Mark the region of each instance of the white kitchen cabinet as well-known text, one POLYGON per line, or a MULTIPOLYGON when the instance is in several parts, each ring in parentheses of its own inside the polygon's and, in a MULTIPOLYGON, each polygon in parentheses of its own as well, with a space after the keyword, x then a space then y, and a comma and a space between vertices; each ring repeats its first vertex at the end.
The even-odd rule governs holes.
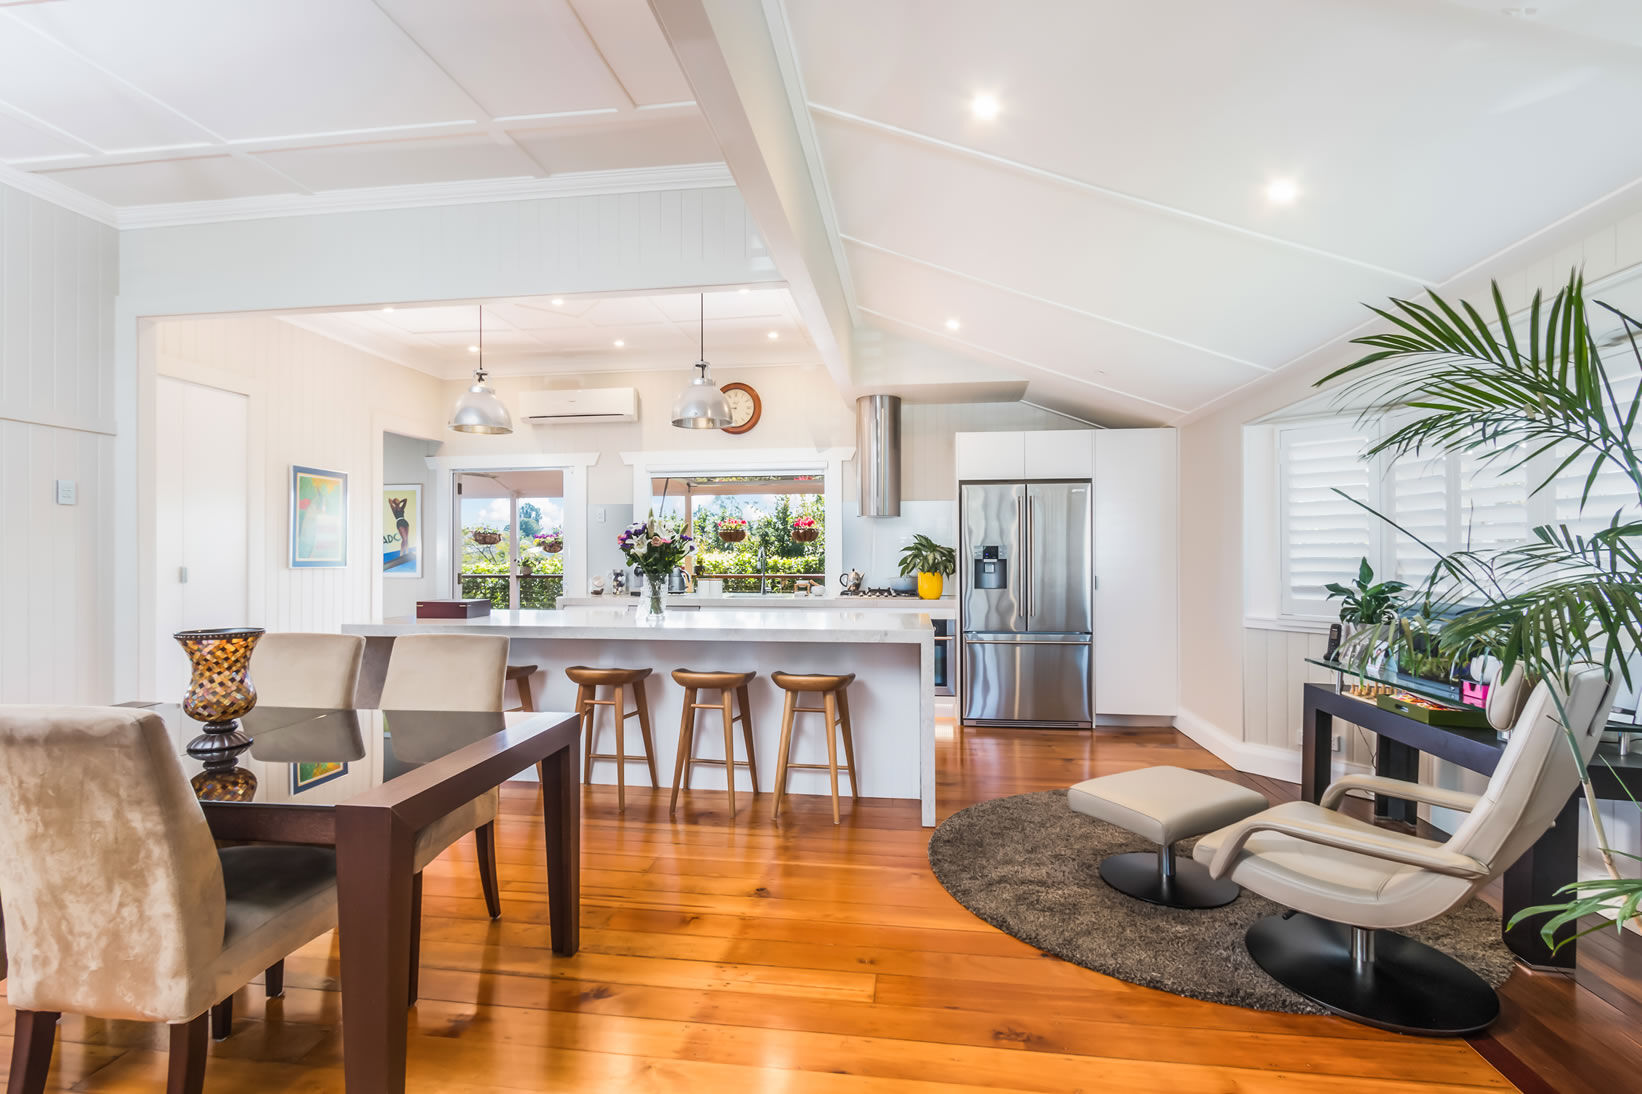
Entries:
POLYGON ((1023 436, 1024 474, 1027 479, 1082 479, 1091 477, 1095 455, 1095 437, 1098 431, 1086 429, 1027 432, 1023 436))
POLYGON ((954 434, 956 474, 958 481, 1020 479, 1025 477, 1025 435, 1020 432, 967 432, 954 434))
POLYGON ((1114 429, 1094 432, 1095 707, 1097 716, 1174 717, 1178 703, 1178 449, 1175 429, 1114 429))

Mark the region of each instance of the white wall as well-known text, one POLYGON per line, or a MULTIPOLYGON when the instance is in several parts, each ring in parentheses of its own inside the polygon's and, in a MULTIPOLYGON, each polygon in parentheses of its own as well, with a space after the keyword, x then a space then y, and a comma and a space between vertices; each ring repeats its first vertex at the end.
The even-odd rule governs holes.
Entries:
MULTIPOLYGON (((269 317, 245 316, 215 319, 157 321, 153 326, 154 357, 159 374, 245 394, 249 400, 248 624, 275 630, 337 631, 342 623, 377 618, 384 581, 380 574, 381 496, 384 432, 436 437, 447 413, 442 385, 432 378, 269 317), (294 569, 289 566, 289 475, 293 463, 349 474, 348 565, 338 569, 294 569)), ((153 657, 152 630, 144 647, 144 679, 153 657)))
POLYGON ((421 513, 421 575, 415 578, 384 576, 382 580, 381 617, 386 618, 414 615, 416 601, 436 596, 431 564, 432 550, 431 538, 441 531, 430 526, 427 517, 432 501, 433 474, 424 460, 439 451, 439 442, 388 432, 383 441, 383 482, 397 485, 417 484, 422 486, 421 513))
POLYGON ((113 637, 107 624, 113 608, 112 559, 131 542, 131 530, 114 524, 112 339, 118 244, 115 230, 0 184, 0 703, 105 703, 112 698, 113 637), (78 501, 70 507, 54 503, 54 482, 59 479, 75 481, 78 501))

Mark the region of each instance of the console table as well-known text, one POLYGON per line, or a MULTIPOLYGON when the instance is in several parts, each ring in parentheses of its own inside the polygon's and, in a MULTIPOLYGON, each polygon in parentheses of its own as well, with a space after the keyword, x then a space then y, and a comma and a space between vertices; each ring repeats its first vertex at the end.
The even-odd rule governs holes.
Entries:
MULTIPOLYGON (((1429 725, 1322 684, 1306 683, 1303 700, 1302 797, 1316 803, 1331 779, 1333 718, 1353 723, 1379 736, 1375 762, 1376 774, 1406 781, 1418 781, 1421 752, 1485 775, 1491 775, 1506 745, 1492 729, 1462 729, 1429 725)), ((1582 796, 1577 790, 1559 814, 1555 824, 1503 876, 1502 928, 1519 909, 1558 901, 1557 889, 1577 879, 1580 829, 1578 810, 1582 796)), ((1604 800, 1642 800, 1642 755, 1622 754, 1618 746, 1603 744, 1589 768, 1598 797, 1604 800)), ((1532 967, 1570 969, 1574 966, 1576 943, 1568 942, 1554 954, 1541 938, 1539 921, 1531 920, 1503 933, 1506 944, 1520 960, 1532 967)), ((1375 817, 1414 823, 1418 808, 1413 801, 1375 796, 1375 817)), ((1625 726, 1633 734, 1639 727, 1625 726)))

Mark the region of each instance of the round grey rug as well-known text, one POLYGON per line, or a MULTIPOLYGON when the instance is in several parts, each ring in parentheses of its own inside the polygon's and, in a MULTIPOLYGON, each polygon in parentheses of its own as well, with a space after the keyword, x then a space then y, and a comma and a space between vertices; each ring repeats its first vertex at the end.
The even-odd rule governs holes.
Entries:
MULTIPOLYGON (((1097 865, 1106 855, 1156 848, 1123 829, 1071 811, 1065 789, 1006 797, 967 808, 946 819, 932 835, 927 855, 936 878, 959 903, 984 921, 1058 958, 1126 981, 1188 997, 1256 1009, 1297 1013, 1325 1013, 1266 975, 1247 954, 1242 938, 1254 921, 1284 909, 1247 891, 1227 906, 1201 910, 1170 909, 1130 898, 1101 881, 1097 865)), ((1447 915, 1403 933, 1456 957, 1496 988, 1510 975, 1514 961, 1501 939, 1499 913, 1477 899, 1447 915)), ((1193 841, 1183 841, 1176 850, 1186 858, 1193 841)))

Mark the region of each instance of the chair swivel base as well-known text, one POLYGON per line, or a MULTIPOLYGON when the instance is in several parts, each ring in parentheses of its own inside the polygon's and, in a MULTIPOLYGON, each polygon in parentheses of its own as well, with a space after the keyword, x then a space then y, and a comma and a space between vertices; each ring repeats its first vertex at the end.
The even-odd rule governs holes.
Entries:
POLYGON ((1166 868, 1162 855, 1151 852, 1135 852, 1109 856, 1101 861, 1098 872, 1106 883, 1127 895, 1150 903, 1177 908, 1198 909, 1217 907, 1231 902, 1239 896, 1242 887, 1228 879, 1214 879, 1203 865, 1188 859, 1175 860, 1166 868))
POLYGON ((1244 940, 1251 956, 1275 980, 1309 1000, 1337 1014, 1365 1024, 1402 1033, 1438 1036, 1457 1036, 1479 1032, 1499 1016, 1499 1000, 1493 989, 1469 968, 1443 952, 1391 931, 1358 932, 1357 951, 1354 955, 1352 927, 1297 912, 1289 916, 1271 915, 1251 925, 1244 940))

